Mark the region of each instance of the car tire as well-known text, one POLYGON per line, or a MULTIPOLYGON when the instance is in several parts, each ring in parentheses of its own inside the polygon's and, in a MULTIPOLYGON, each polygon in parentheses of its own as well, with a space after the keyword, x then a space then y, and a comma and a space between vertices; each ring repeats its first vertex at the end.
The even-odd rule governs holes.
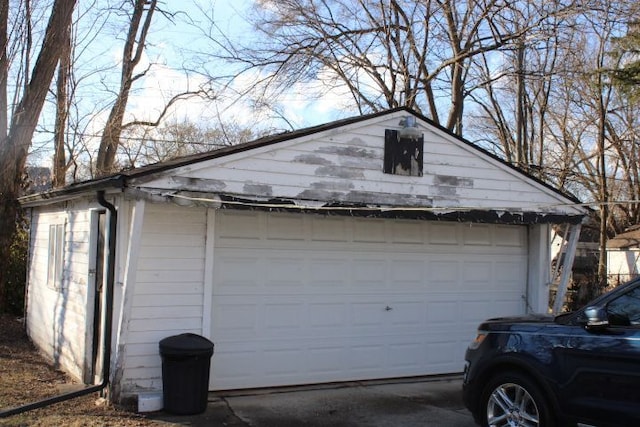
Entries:
POLYGON ((492 376, 482 392, 480 404, 480 417, 482 425, 486 427, 518 426, 535 427, 551 427, 555 426, 552 408, 538 385, 526 375, 516 372, 505 372, 492 376))

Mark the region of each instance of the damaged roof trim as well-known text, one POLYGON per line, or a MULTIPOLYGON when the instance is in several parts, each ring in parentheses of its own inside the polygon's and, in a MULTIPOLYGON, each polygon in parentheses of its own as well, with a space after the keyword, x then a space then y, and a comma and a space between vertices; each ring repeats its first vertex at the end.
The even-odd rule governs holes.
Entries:
POLYGON ((83 193, 95 193, 95 191, 105 190, 107 191, 111 190, 122 191, 126 188, 126 177, 120 174, 109 176, 104 178, 76 183, 59 189, 55 189, 40 193, 24 196, 18 199, 20 203, 23 207, 31 207, 52 204, 72 199, 83 193))
POLYGON ((367 218, 412 219, 417 220, 444 221, 518 225, 564 223, 578 224, 582 222, 583 215, 571 215, 552 213, 528 212, 512 212, 490 209, 438 208, 433 208, 369 206, 353 204, 331 203, 317 207, 299 206, 292 201, 278 199, 265 202, 248 200, 226 195, 220 195, 219 209, 254 210, 273 212, 294 212, 367 218))
POLYGON ((565 223, 576 224, 582 223, 584 215, 570 215, 551 212, 513 211, 506 209, 488 209, 455 207, 377 206, 355 203, 311 201, 305 201, 277 198, 271 198, 251 199, 228 194, 216 194, 206 193, 201 195, 194 192, 173 191, 160 193, 143 189, 138 189, 130 194, 138 197, 145 195, 150 200, 158 201, 164 199, 182 206, 204 206, 218 209, 297 213, 374 218, 409 219, 421 220, 520 225, 565 223))

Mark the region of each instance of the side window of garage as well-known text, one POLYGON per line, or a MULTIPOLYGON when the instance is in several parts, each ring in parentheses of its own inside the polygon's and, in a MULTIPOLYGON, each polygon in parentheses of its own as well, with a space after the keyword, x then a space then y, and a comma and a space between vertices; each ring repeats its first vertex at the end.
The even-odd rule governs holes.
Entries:
POLYGON ((65 226, 64 222, 49 224, 48 258, 47 275, 47 285, 54 289, 61 289, 63 281, 64 254, 65 232, 65 226))

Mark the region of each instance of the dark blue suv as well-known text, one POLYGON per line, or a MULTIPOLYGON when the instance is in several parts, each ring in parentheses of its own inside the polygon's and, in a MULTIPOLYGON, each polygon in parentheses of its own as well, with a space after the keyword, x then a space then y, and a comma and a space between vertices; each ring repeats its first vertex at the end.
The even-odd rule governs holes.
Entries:
POLYGON ((463 391, 464 402, 476 421, 483 426, 538 426, 543 427, 582 424, 601 426, 640 426, 640 279, 622 285, 594 300, 583 309, 555 317, 541 315, 487 320, 479 326, 477 336, 467 349, 463 391))

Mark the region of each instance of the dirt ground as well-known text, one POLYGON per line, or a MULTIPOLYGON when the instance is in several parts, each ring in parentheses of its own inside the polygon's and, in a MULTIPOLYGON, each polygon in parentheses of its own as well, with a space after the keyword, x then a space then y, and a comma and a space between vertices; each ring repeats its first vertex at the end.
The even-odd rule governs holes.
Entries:
MULTIPOLYGON (((73 383, 63 372, 54 369, 40 356, 25 334, 21 320, 8 316, 0 316, 0 410, 30 403, 60 394, 73 383)), ((95 393, 40 409, 6 418, 0 420, 0 426, 50 426, 54 425, 79 426, 159 426, 168 424, 152 421, 134 412, 134 408, 118 408, 104 403, 99 394, 95 393)))

